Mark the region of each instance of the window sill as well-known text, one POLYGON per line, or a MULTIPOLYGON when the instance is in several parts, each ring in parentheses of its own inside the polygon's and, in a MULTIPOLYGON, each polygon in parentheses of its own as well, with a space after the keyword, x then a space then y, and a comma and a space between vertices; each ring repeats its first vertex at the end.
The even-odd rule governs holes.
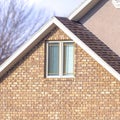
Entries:
POLYGON ((57 78, 61 79, 59 78, 64 79, 65 77, 65 79, 69 78, 73 78, 72 79, 76 77, 74 76, 48 76, 45 78, 57 78))

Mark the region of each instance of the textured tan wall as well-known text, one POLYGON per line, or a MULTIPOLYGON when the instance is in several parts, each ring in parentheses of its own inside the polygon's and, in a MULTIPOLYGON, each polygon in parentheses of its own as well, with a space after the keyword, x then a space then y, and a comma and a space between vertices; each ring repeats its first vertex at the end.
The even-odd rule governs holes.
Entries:
POLYGON ((95 8, 86 16, 82 19, 82 23, 84 20, 84 23, 83 24, 92 32, 100 39, 106 44, 115 52, 120 56, 120 9, 115 8, 112 3, 112 0, 105 0, 100 2, 102 3, 106 1, 107 1, 103 6, 100 4, 95 8), (100 9, 96 10, 96 9, 100 7, 100 9), (86 18, 88 19, 86 22, 86 18), (92 16, 89 15, 91 14, 92 16))
MULTIPOLYGON (((0 120, 119 120, 120 116, 120 82, 117 80, 102 67, 95 61, 83 50, 79 46, 75 44, 75 78, 71 79, 49 79, 44 77, 45 67, 45 51, 44 53, 45 47, 45 41, 44 41, 38 45, 11 70, 6 76, 0 84, 0 120)), ((49 40, 63 40, 70 39, 60 30, 56 30, 52 32, 54 35, 44 39, 49 40)))

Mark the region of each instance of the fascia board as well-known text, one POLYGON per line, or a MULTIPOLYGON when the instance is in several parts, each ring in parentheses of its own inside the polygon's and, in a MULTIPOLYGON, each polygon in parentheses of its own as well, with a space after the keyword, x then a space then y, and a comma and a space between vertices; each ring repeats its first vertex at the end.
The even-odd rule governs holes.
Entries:
POLYGON ((78 21, 79 20, 90 10, 101 0, 85 0, 85 2, 83 2, 71 15, 67 18, 70 20, 78 21))

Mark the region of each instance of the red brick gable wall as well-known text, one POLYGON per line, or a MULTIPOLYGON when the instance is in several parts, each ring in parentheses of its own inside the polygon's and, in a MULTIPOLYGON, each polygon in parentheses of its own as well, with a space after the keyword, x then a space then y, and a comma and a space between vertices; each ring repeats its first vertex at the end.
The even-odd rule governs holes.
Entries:
POLYGON ((9 72, 1 81, 0 86, 0 119, 3 120, 109 120, 119 120, 120 112, 119 113, 120 107, 120 82, 117 80, 91 57, 82 49, 77 45, 75 43, 75 78, 70 79, 70 78, 59 79, 55 78, 54 79, 45 77, 45 62, 46 64, 45 55, 46 57, 45 50, 45 40, 70 40, 70 38, 61 31, 61 30, 57 28, 51 32, 47 37, 32 50, 11 70, 9 72))

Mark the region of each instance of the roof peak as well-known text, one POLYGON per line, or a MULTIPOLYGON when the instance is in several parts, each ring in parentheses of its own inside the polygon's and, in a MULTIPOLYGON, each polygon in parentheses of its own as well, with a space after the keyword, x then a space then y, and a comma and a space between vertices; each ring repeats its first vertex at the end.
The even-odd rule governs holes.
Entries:
POLYGON ((43 26, 31 39, 27 41, 14 53, 0 66, 0 77, 1 77, 15 64, 24 56, 39 42, 53 29, 57 26, 58 27, 75 42, 84 50, 91 56, 117 79, 120 80, 120 57, 118 56, 109 48, 94 35, 81 24, 78 24, 77 22, 69 20, 69 19, 61 17, 53 17, 50 21, 43 26))

